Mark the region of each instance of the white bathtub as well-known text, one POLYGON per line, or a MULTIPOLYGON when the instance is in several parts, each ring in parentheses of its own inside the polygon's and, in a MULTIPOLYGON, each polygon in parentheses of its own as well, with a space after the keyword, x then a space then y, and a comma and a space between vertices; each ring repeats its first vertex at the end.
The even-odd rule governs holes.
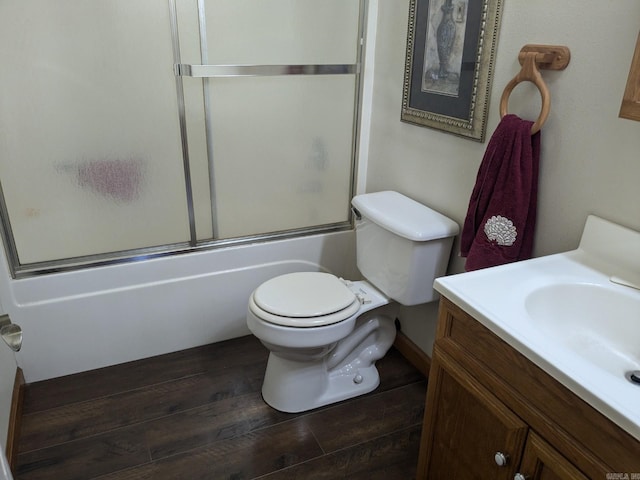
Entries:
POLYGON ((23 369, 27 382, 33 382, 211 343, 249 334, 245 321, 247 302, 252 291, 266 279, 288 272, 325 270, 347 278, 355 278, 355 239, 353 231, 348 231, 226 248, 130 263, 16 280, 10 279, 4 255, 2 261, 5 272, 0 280, 0 298, 5 311, 23 330, 23 348, 17 355, 18 364, 23 369))

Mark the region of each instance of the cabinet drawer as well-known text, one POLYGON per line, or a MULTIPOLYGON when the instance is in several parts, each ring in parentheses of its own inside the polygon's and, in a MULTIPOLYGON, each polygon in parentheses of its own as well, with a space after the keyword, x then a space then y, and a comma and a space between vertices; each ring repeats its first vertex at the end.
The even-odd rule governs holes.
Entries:
POLYGON ((535 430, 554 445, 570 461, 593 478, 605 478, 607 472, 640 472, 640 443, 526 358, 449 300, 442 297, 436 344, 459 361, 503 402, 535 430))

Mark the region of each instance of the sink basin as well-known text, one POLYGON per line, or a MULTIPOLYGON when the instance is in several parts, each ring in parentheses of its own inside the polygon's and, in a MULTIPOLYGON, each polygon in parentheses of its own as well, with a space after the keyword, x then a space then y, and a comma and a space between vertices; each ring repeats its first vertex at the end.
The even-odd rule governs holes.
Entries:
POLYGON ((549 285, 535 290, 525 298, 525 309, 536 326, 546 333, 551 341, 558 342, 573 351, 593 365, 621 378, 629 372, 640 369, 640 298, 630 292, 595 284, 581 283, 569 283, 549 285))

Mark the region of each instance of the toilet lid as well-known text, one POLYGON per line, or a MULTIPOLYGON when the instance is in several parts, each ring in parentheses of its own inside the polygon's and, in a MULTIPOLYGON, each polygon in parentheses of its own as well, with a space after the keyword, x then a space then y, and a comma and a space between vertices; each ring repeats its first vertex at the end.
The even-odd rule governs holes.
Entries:
POLYGON ((265 282, 256 289, 253 295, 254 302, 261 309, 271 314, 283 317, 292 317, 297 319, 312 318, 334 314, 354 305, 357 301, 355 295, 340 279, 333 275, 319 272, 300 272, 279 276, 265 282))

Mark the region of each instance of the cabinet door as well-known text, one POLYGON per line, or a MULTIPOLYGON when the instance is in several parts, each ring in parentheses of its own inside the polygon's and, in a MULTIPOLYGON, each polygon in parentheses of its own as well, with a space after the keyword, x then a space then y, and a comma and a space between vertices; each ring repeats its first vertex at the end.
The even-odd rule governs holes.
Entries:
POLYGON ((418 472, 418 479, 434 479, 463 480, 512 479, 517 471, 527 434, 527 425, 485 388, 478 383, 469 373, 435 345, 430 374, 418 472), (495 460, 496 453, 502 453, 506 459, 506 465, 499 466, 495 460))
POLYGON ((515 477, 529 480, 589 480, 582 473, 551 446, 540 437, 531 431, 528 437, 519 472, 522 477, 515 477))

